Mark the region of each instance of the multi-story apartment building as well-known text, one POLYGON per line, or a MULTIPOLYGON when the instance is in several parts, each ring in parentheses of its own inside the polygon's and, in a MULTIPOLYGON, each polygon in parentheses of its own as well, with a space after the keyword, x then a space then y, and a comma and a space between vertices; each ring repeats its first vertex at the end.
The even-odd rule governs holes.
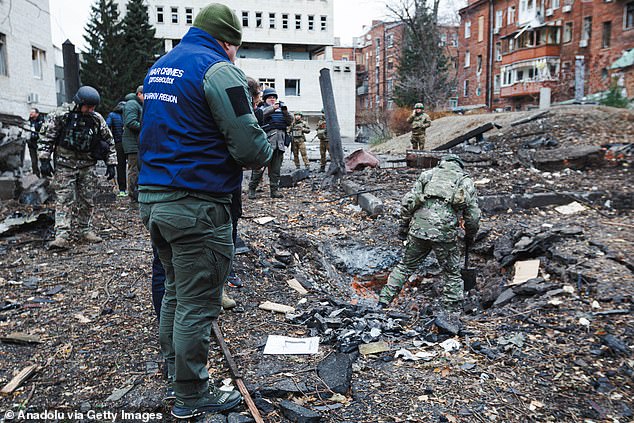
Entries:
MULTIPOLYGON (((330 69, 341 135, 347 137, 354 137, 355 95, 355 81, 354 62, 334 60, 333 55, 334 36, 333 31, 333 0, 270 0, 264 3, 256 0, 229 0, 224 3, 233 9, 242 22, 243 30, 243 43, 239 51, 236 63, 246 74, 258 80, 264 85, 275 88, 281 100, 286 102, 290 110, 301 111, 310 116, 318 116, 322 108, 322 102, 319 81, 319 73, 322 68, 330 69)), ((156 37, 163 40, 167 52, 177 44, 192 24, 199 10, 209 4, 208 0, 147 0, 151 24, 156 28, 156 37)), ((118 0, 123 14, 127 0, 118 0)))
MULTIPOLYGON (((405 28, 405 24, 401 22, 389 22, 374 20, 366 32, 354 41, 354 54, 357 67, 357 109, 371 111, 392 109, 394 105, 392 97, 395 85, 398 79, 398 69, 405 28)), ((457 60, 458 34, 458 26, 442 25, 439 28, 441 45, 446 48, 446 55, 450 60, 449 69, 454 78, 457 60)), ((451 107, 457 105, 457 98, 450 98, 446 107, 451 107)))
POLYGON ((624 50, 634 48, 634 1, 612 0, 469 0, 468 5, 459 12, 461 17, 459 62, 459 105, 470 107, 484 106, 492 110, 497 109, 518 110, 537 105, 542 88, 549 88, 553 101, 560 101, 606 90, 611 82, 611 64, 623 54, 624 50))
POLYGON ((0 24, 0 113, 15 115, 27 118, 31 107, 35 107, 44 112, 48 112, 56 106, 55 73, 54 74, 55 54, 53 48, 48 0, 43 0, 38 2, 22 1, 16 1, 10 2, 0 1, 0 24))

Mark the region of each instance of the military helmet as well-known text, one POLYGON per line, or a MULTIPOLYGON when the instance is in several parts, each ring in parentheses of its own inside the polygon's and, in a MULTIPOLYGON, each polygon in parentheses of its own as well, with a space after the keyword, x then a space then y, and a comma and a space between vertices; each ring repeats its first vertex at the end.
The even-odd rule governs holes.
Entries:
POLYGON ((263 91, 263 94, 262 99, 265 100, 269 97, 272 96, 274 96, 277 100, 278 96, 275 90, 275 89, 268 87, 263 91))
POLYGON ((447 162, 452 161, 458 163, 464 170, 464 163, 462 159, 458 156, 454 154, 446 154, 448 155, 444 155, 441 159, 441 163, 443 162, 447 162))
POLYGON ((423 104, 419 102, 414 105, 414 109, 419 109, 424 110, 424 106, 423 104))
POLYGON ((73 98, 73 102, 79 106, 84 105, 92 106, 96 106, 100 104, 100 95, 98 91, 94 88, 90 86, 81 86, 73 98))
POLYGON ((300 115, 298 116, 303 117, 303 112, 299 111, 294 112, 294 115, 300 115))

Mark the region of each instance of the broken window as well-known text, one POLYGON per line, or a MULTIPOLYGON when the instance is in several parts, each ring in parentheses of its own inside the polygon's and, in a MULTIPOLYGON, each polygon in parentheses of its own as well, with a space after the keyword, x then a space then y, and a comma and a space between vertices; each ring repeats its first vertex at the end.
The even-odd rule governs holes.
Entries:
POLYGON ((482 55, 478 55, 477 58, 477 67, 476 71, 479 75, 482 71, 482 55))
POLYGON ((624 27, 624 29, 627 29, 634 28, 634 2, 629 2, 629 3, 625 5, 624 27))
POLYGON ((300 80, 298 79, 285 79, 285 96, 300 96, 300 80))
POLYGON ((612 25, 611 21, 607 22, 603 23, 602 46, 604 48, 609 48, 611 44, 611 33, 612 25))
POLYGON ((496 42, 495 47, 495 55, 496 61, 501 61, 502 59, 502 47, 501 42, 496 42))
POLYGON ((178 7, 171 7, 171 23, 176 24, 178 24, 179 19, 178 16, 178 7))
POLYGON ((478 42, 482 42, 484 38, 484 16, 480 16, 478 19, 478 42))
POLYGON ((8 74, 7 58, 6 47, 6 38, 5 34, 0 33, 0 75, 5 76, 9 75, 8 74))
POLYGON ((469 81, 467 80, 465 80, 463 86, 463 95, 464 97, 468 97, 469 93, 469 81))
POLYGON ((572 41, 573 35, 573 22, 566 22, 564 27, 563 42, 564 43, 568 43, 572 41))
POLYGON ((43 71, 45 59, 45 51, 35 47, 32 47, 32 58, 33 72, 33 76, 38 79, 43 79, 43 71))
POLYGON ((512 6, 508 8, 507 20, 509 25, 515 22, 515 10, 516 12, 515 6, 512 6))
POLYGON ((465 61, 464 66, 465 68, 470 66, 470 53, 468 49, 465 53, 465 58, 464 63, 465 61))
POLYGON ((258 80, 261 86, 264 87, 275 88, 275 79, 273 78, 259 78, 259 80, 258 80))
POLYGON ((581 40, 586 40, 586 41, 590 40, 591 36, 592 22, 592 17, 590 16, 586 16, 588 17, 584 17, 583 24, 583 28, 582 33, 581 40))
POLYGON ((255 12, 256 26, 256 28, 262 28, 262 12, 255 12))

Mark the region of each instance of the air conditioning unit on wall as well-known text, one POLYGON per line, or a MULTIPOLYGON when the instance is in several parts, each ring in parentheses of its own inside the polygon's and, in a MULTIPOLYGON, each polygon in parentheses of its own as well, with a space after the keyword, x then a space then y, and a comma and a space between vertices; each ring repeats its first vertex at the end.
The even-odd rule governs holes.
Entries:
POLYGON ((31 104, 40 102, 39 101, 39 94, 37 93, 29 93, 27 97, 27 103, 31 104))
POLYGON ((586 48, 584 47, 588 47, 588 40, 586 39, 581 39, 579 43, 579 47, 586 48))
POLYGON ((562 12, 567 13, 567 12, 571 12, 572 6, 570 5, 564 5, 562 8, 562 12))
POLYGON ((551 8, 547 8, 549 9, 546 9, 545 15, 548 16, 552 16, 553 14, 553 9, 551 8))
POLYGON ((497 28, 497 27, 493 29, 493 34, 499 34, 500 28, 497 28))

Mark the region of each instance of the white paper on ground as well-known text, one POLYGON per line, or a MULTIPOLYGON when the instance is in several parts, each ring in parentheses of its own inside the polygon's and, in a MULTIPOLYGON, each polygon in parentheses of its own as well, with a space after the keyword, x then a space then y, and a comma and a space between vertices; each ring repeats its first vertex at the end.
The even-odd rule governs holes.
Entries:
POLYGON ((299 338, 294 338, 285 336, 273 335, 269 335, 264 350, 264 354, 277 355, 313 354, 317 354, 319 345, 319 337, 299 338))

